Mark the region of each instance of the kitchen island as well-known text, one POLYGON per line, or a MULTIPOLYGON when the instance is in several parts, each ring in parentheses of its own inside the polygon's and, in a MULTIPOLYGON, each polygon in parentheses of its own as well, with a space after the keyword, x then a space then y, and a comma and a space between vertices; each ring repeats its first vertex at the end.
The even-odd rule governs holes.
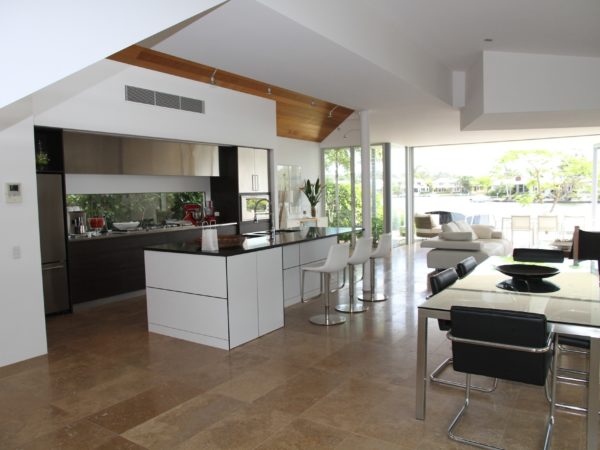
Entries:
MULTIPOLYGON (((115 231, 91 236, 86 234, 70 236, 67 242, 68 256, 69 288, 71 303, 74 305, 120 295, 139 294, 145 287, 144 249, 153 245, 193 240, 201 236, 203 227, 197 226, 182 226, 178 227, 154 228, 143 228, 122 232, 115 231)), ((238 223, 217 224, 218 234, 223 235, 236 234, 238 223)))
MULTIPOLYGON (((329 247, 337 242, 340 235, 349 235, 351 228, 320 228, 313 227, 302 230, 292 231, 280 231, 272 235, 248 237, 242 246, 220 249, 216 251, 201 251, 201 244, 195 241, 185 241, 147 247, 145 253, 146 287, 149 331, 224 349, 231 349, 284 326, 284 306, 300 301, 300 272, 303 265, 326 259, 329 247)), ((319 279, 315 277, 307 280, 306 296, 319 292, 319 279)))

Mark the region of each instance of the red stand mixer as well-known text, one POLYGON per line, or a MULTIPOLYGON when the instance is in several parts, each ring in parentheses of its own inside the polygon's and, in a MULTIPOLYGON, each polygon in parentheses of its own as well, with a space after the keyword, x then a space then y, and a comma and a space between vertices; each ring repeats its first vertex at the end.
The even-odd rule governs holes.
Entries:
POLYGON ((183 220, 188 221, 195 225, 200 225, 204 218, 204 210, 201 204, 189 203, 183 205, 185 213, 183 220))

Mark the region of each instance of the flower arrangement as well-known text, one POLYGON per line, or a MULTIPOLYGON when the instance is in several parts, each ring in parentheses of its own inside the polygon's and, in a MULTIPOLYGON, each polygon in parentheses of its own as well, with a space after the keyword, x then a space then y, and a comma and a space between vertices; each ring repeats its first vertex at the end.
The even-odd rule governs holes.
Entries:
POLYGON ((316 218, 316 206, 319 202, 322 195, 322 191, 319 178, 318 177, 314 184, 308 179, 306 180, 304 185, 301 189, 304 193, 308 201, 311 206, 311 216, 316 218))

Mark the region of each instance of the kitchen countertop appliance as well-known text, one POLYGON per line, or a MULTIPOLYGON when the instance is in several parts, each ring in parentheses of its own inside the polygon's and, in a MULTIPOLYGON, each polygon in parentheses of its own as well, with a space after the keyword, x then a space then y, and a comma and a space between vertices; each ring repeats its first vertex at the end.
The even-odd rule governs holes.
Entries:
POLYGON ((195 225, 199 225, 204 219, 204 209, 201 204, 193 203, 188 203, 183 206, 185 212, 184 221, 188 221, 195 225))
POLYGON ((71 235, 85 234, 87 231, 87 223, 86 212, 81 210, 79 206, 69 207, 67 212, 68 234, 71 235))

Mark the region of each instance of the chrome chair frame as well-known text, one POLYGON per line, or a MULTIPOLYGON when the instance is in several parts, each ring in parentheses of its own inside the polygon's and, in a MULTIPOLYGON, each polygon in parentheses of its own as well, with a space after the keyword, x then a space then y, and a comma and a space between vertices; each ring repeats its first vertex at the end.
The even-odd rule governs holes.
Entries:
POLYGON ((366 312, 369 308, 364 302, 359 302, 355 301, 355 270, 357 265, 362 266, 364 271, 364 264, 369 260, 372 249, 372 237, 361 237, 355 241, 353 252, 349 258, 346 268, 349 272, 349 303, 339 304, 335 307, 336 311, 350 314, 366 312))
MULTIPOLYGON (((365 302, 378 302, 387 301, 388 297, 383 293, 376 292, 375 275, 375 260, 389 257, 391 255, 392 247, 392 237, 391 233, 385 233, 380 235, 377 247, 371 254, 369 259, 370 261, 370 291, 365 291, 363 287, 363 293, 358 296, 358 300, 365 302)), ((385 270, 382 276, 385 277, 385 270)))
MULTIPOLYGON (((536 354, 545 353, 556 347, 557 343, 557 334, 549 333, 545 347, 525 347, 486 341, 460 338, 453 336, 449 330, 447 337, 453 342, 496 348, 514 351, 519 351, 536 354)), ((460 436, 455 434, 454 430, 469 407, 470 401, 470 390, 471 374, 467 373, 465 384, 465 399, 463 405, 448 427, 448 437, 453 440, 462 443, 486 449, 495 450, 504 450, 501 448, 490 445, 460 436)), ((557 368, 557 357, 552 360, 549 416, 547 420, 544 443, 544 450, 549 449, 555 420, 554 417, 555 410, 556 382, 555 376, 557 368)), ((547 379, 545 389, 547 394, 547 379)))
MULTIPOLYGON (((324 313, 313 316, 309 318, 310 322, 316 325, 328 326, 342 324, 347 320, 343 317, 335 314, 331 314, 330 295, 331 274, 340 272, 346 268, 349 257, 349 244, 346 243, 330 245, 327 257, 322 264, 316 264, 302 267, 303 274, 302 285, 302 291, 304 288, 304 275, 306 271, 316 272, 321 274, 321 293, 324 291, 323 301, 324 313)), ((303 297, 303 291, 300 296, 303 297)))
MULTIPOLYGON (((581 230, 579 226, 575 226, 573 236, 572 256, 574 265, 578 265, 581 260, 594 260, 598 262, 598 267, 600 267, 600 252, 598 252, 598 243, 600 239, 600 233, 581 230)), ((557 379, 561 382, 577 385, 583 385, 587 386, 589 383, 589 372, 570 368, 559 367, 557 373, 557 379), (565 373, 573 376, 558 375, 560 373, 565 373)), ((575 346, 562 345, 559 338, 558 352, 581 354, 588 356, 587 361, 589 361, 589 351, 583 347, 575 346)), ((564 403, 557 403, 556 406, 562 409, 577 413, 588 414, 587 404, 585 407, 564 403)))
MULTIPOLYGON (((304 295, 305 278, 306 270, 301 270, 301 303, 305 303, 311 300, 315 299, 320 298, 323 293, 323 286, 324 282, 323 277, 320 277, 320 286, 319 293, 311 297, 305 298, 304 295)), ((346 281, 346 267, 342 271, 342 284, 337 286, 333 289, 330 289, 329 293, 334 293, 344 288, 346 281)))
MULTIPOLYGON (((448 367, 452 366, 453 361, 452 357, 448 357, 441 363, 430 373, 429 378, 432 383, 453 387, 461 388, 463 389, 466 387, 464 383, 459 381, 455 381, 439 377, 448 367)), ((494 391, 497 387, 498 381, 495 377, 492 387, 486 387, 475 385, 470 386, 470 389, 481 392, 489 393, 494 391)), ((455 282, 454 280, 450 285, 444 286, 441 290, 436 292, 432 289, 432 294, 426 297, 427 300, 455 282)), ((442 328, 442 323, 439 328, 443 331, 448 328, 442 328)), ((457 271, 455 269, 456 277, 460 278, 457 271)), ((444 271, 452 271, 452 267, 448 269, 444 271)), ((432 283, 432 288, 435 288, 435 283, 432 283)), ((434 277, 438 274, 432 276, 434 277)))
MULTIPOLYGON (((556 376, 557 381, 567 384, 580 386, 582 385, 587 387, 589 384, 589 371, 567 368, 558 366, 556 376), (568 375, 561 375, 562 372, 568 375)), ((578 354, 586 357, 586 363, 589 364, 589 350, 582 350, 577 347, 573 347, 561 344, 559 335, 557 349, 555 356, 559 360, 561 353, 569 353, 578 354)), ((588 411, 587 406, 578 406, 567 403, 556 402, 556 407, 572 412, 582 414, 587 414, 588 411)))

